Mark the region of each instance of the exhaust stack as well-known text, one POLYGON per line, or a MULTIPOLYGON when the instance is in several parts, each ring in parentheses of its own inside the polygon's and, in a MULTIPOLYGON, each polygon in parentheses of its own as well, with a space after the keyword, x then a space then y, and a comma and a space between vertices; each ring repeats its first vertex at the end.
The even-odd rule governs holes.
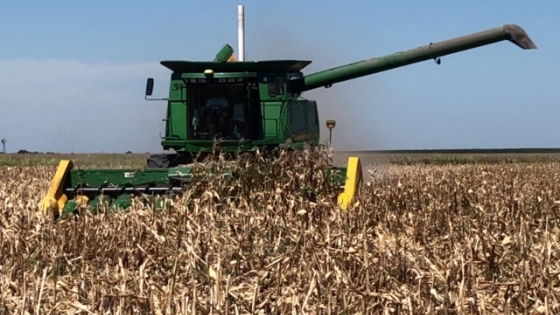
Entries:
POLYGON ((242 5, 238 5, 238 53, 239 51, 238 60, 241 61, 245 61, 245 53, 244 32, 244 6, 242 5))

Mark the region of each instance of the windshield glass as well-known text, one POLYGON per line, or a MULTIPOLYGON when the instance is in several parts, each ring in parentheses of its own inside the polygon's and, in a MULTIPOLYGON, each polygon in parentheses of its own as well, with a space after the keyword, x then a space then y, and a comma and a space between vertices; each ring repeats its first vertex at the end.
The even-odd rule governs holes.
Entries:
POLYGON ((241 79, 223 79, 221 83, 218 78, 217 82, 210 83, 202 82, 191 82, 187 83, 187 98, 189 129, 190 139, 209 140, 217 139, 234 140, 240 140, 249 137, 248 131, 247 108, 249 88, 246 82, 241 79))

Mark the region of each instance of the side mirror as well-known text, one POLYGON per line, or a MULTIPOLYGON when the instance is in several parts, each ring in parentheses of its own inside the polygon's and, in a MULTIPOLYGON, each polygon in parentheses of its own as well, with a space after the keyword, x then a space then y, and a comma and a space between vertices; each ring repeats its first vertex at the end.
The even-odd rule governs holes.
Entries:
POLYGON ((151 96, 153 91, 154 81, 154 79, 153 78, 149 78, 147 79, 145 95, 147 96, 151 96))

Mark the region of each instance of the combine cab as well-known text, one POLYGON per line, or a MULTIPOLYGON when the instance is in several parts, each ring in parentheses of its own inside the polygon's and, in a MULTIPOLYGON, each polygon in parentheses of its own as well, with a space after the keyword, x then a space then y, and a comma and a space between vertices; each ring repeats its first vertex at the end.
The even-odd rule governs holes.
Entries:
MULTIPOLYGON (((56 215, 62 210, 69 212, 79 203, 86 203, 93 206, 100 201, 100 195, 111 200, 113 204, 124 207, 130 204, 131 197, 138 194, 159 196, 182 192, 193 180, 193 165, 210 161, 218 155, 232 159, 241 152, 250 158, 266 148, 266 152, 298 151, 306 146, 319 147, 320 126, 317 102, 300 97, 303 92, 337 83, 431 59, 437 60, 442 56, 506 40, 510 41, 523 49, 537 49, 522 28, 516 25, 506 25, 476 33, 377 58, 370 59, 307 75, 301 71, 312 61, 297 60, 235 61, 232 56, 233 50, 228 44, 218 53, 214 61, 164 61, 160 63, 171 71, 168 99, 158 99, 167 101, 167 116, 165 120, 165 135, 161 143, 164 150, 174 150, 173 154, 159 154, 150 156, 144 169, 115 170, 111 169, 75 169, 71 161, 61 161, 41 206, 43 212, 56 215)), ((337 201, 341 208, 347 208, 358 193, 362 175, 360 160, 350 156, 346 167, 327 166, 324 174, 340 187, 337 201)), ((153 93, 154 80, 149 77, 146 87, 146 98, 153 93)), ((231 176, 227 169, 218 174, 210 172, 212 176, 231 176)), ((329 119, 326 126, 331 130, 336 123, 329 119)))

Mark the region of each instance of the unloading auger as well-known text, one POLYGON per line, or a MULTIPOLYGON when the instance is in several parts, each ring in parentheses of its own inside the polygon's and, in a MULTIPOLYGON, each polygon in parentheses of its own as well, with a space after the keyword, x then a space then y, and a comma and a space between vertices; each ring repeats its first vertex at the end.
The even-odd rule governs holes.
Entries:
MULTIPOLYGON (((503 26, 443 41, 430 43, 420 47, 358 62, 306 75, 301 72, 312 61, 294 60, 238 61, 232 57, 233 49, 226 44, 213 61, 184 61, 180 60, 162 61, 161 64, 171 70, 168 98, 151 100, 163 100, 167 102, 167 114, 165 120, 165 134, 161 143, 164 150, 174 150, 176 153, 151 155, 144 169, 75 169, 72 161, 64 160, 60 162, 47 193, 40 203, 41 209, 46 213, 57 215, 60 211, 69 212, 80 202, 95 206, 100 200, 100 196, 107 196, 115 205, 128 206, 131 197, 138 194, 163 195, 182 192, 192 179, 193 164, 207 159, 217 153, 228 155, 241 152, 250 155, 265 148, 294 151, 301 150, 307 145, 320 146, 320 126, 317 102, 301 97, 303 92, 322 87, 330 87, 336 83, 428 60, 438 60, 443 56, 507 40, 523 49, 536 49, 537 47, 521 27, 513 24, 503 26), (219 139, 218 147, 214 139, 219 139)), ((361 161, 356 157, 350 157, 346 167, 327 167, 326 174, 341 187, 336 201, 341 208, 346 209, 358 194, 360 184, 363 180, 361 161)), ((154 79, 148 78, 146 86, 146 99, 153 93, 154 79)), ((334 126, 334 121, 328 120, 327 124, 329 128, 334 126)), ((227 177, 227 174, 213 174, 227 177)))

